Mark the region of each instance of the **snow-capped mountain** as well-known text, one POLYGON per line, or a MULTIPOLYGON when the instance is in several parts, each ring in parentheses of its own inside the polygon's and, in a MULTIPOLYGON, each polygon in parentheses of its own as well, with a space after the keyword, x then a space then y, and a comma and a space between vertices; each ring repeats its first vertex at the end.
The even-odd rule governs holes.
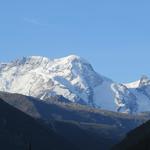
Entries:
POLYGON ((2 91, 14 93, 18 93, 39 98, 45 100, 50 97, 57 95, 61 95, 65 98, 73 102, 82 103, 108 110, 115 111, 131 113, 145 111, 150 111, 150 80, 146 77, 142 77, 141 80, 134 83, 126 84, 119 84, 114 82, 110 79, 98 74, 87 61, 82 58, 74 55, 70 55, 70 56, 58 59, 49 59, 45 57, 37 56, 25 57, 21 59, 8 63, 0 63, 0 91, 2 91))
POLYGON ((142 76, 140 80, 131 83, 123 84, 113 84, 111 85, 115 95, 114 97, 115 101, 116 102, 118 107, 118 110, 119 112, 121 108, 121 111, 131 113, 143 112, 150 111, 150 79, 146 76, 142 76))
MULTIPOLYGON (((84 102, 93 105, 99 103, 99 96, 105 99, 104 94, 107 96, 108 99, 112 98, 112 94, 105 94, 106 93, 110 93, 111 89, 110 90, 110 85, 112 81, 100 75, 95 72, 90 64, 84 59, 74 55, 58 59, 53 59, 53 60, 40 56, 36 56, 26 57, 20 60, 17 60, 7 64, 1 64, 0 69, 0 90, 9 92, 18 93, 31 96, 37 97, 43 99, 45 99, 54 95, 61 95, 73 102, 84 102)), ((112 107, 111 105, 107 107, 112 107)), ((96 105, 99 106, 101 105, 96 105)))
POLYGON ((150 111, 150 79, 146 76, 145 75, 141 77, 141 79, 135 82, 129 84, 125 84, 126 86, 132 94, 134 94, 136 97, 137 111, 140 112, 146 111, 150 111))

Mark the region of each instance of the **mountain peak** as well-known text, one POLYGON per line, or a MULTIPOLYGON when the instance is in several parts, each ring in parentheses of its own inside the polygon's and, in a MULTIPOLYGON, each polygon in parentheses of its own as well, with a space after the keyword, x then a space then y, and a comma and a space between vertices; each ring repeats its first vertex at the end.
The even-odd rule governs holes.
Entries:
POLYGON ((145 86, 150 84, 150 80, 148 76, 144 75, 143 75, 140 80, 139 86, 142 87, 140 86, 145 86))
POLYGON ((134 89, 139 87, 140 81, 141 80, 138 80, 133 82, 122 84, 124 85, 128 88, 130 89, 134 89))
POLYGON ((72 63, 73 62, 77 62, 89 64, 89 62, 83 58, 77 55, 70 55, 62 58, 54 59, 60 61, 68 62, 72 63))
POLYGON ((149 77, 146 75, 142 75, 140 81, 145 81, 149 80, 149 77))
POLYGON ((127 88, 132 89, 138 88, 142 86, 144 86, 150 84, 150 80, 148 76, 144 75, 142 75, 140 79, 134 82, 126 83, 124 84, 127 88))
POLYGON ((64 58, 72 60, 81 59, 81 57, 73 54, 65 57, 64 58))

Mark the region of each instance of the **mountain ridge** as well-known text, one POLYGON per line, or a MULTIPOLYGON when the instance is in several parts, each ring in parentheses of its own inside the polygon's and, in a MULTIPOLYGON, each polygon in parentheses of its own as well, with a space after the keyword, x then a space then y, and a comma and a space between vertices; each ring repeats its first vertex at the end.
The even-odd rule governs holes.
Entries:
POLYGON ((52 96, 60 95, 72 102, 86 104, 91 106, 108 110, 112 111, 116 111, 124 113, 139 113, 145 111, 150 111, 150 101, 149 103, 150 95, 150 81, 147 77, 143 76, 138 82, 127 84, 121 84, 117 83, 110 79, 99 74, 95 71, 90 63, 84 59, 78 56, 74 55, 69 56, 57 59, 51 59, 41 56, 35 56, 23 57, 22 59, 18 59, 9 63, 0 63, 0 91, 23 94, 29 96, 36 97, 45 100, 52 96))
MULTIPOLYGON (((78 148, 90 150, 93 149, 93 144, 95 150, 104 149, 104 150, 108 149, 119 142, 124 137, 127 132, 131 130, 145 122, 149 119, 149 114, 132 115, 108 111, 94 108, 87 106, 74 103, 70 103, 62 102, 62 97, 54 97, 45 102, 35 98, 18 94, 14 94, 2 92, 0 92, 0 98, 8 104, 30 116, 38 120, 44 121, 45 125, 49 128, 53 129, 57 133, 72 143, 76 143, 75 144, 78 148), (87 141, 89 141, 88 143, 87 145, 87 141)), ((11 116, 11 113, 8 114, 11 116)))

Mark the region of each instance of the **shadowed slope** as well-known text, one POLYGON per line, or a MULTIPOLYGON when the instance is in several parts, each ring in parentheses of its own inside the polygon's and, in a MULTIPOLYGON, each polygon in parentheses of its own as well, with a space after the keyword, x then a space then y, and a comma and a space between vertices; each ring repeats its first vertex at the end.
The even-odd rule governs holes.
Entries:
POLYGON ((47 128, 43 125, 42 125, 37 121, 29 116, 18 110, 6 103, 1 99, 0 100, 0 149, 5 150, 11 150, 9 149, 16 150, 28 150, 28 147, 30 147, 34 150, 68 150, 72 149, 77 150, 74 145, 70 143, 62 137, 57 134, 49 128, 47 128))
POLYGON ((76 145, 82 149, 89 149, 89 150, 93 149, 94 144, 94 150, 101 148, 105 149, 105 150, 120 141, 124 137, 127 132, 141 124, 149 119, 147 115, 142 115, 134 116, 111 112, 98 109, 94 109, 90 107, 72 103, 67 103, 67 100, 63 103, 59 101, 62 101, 62 97, 54 97, 50 99, 45 102, 35 98, 17 94, 13 94, 0 92, 0 98, 4 99, 5 101, 18 109, 35 118, 41 119, 45 120, 50 128, 67 139, 67 140, 76 145))
POLYGON ((132 131, 128 133, 125 139, 119 144, 114 147, 114 150, 134 150, 132 149, 139 150, 150 150, 150 121, 149 121, 145 123, 139 127, 132 131))

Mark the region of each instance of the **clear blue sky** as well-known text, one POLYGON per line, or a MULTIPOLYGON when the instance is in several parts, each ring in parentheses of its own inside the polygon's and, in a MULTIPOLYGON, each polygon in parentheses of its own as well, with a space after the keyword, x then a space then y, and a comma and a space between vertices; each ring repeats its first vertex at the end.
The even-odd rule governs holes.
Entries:
POLYGON ((0 61, 8 61, 19 57, 31 55, 43 55, 52 58, 65 56, 71 54, 79 55, 89 60, 97 72, 109 77, 118 82, 125 82, 138 79, 142 74, 146 74, 150 76, 150 0, 140 0, 0 0, 0 61))

